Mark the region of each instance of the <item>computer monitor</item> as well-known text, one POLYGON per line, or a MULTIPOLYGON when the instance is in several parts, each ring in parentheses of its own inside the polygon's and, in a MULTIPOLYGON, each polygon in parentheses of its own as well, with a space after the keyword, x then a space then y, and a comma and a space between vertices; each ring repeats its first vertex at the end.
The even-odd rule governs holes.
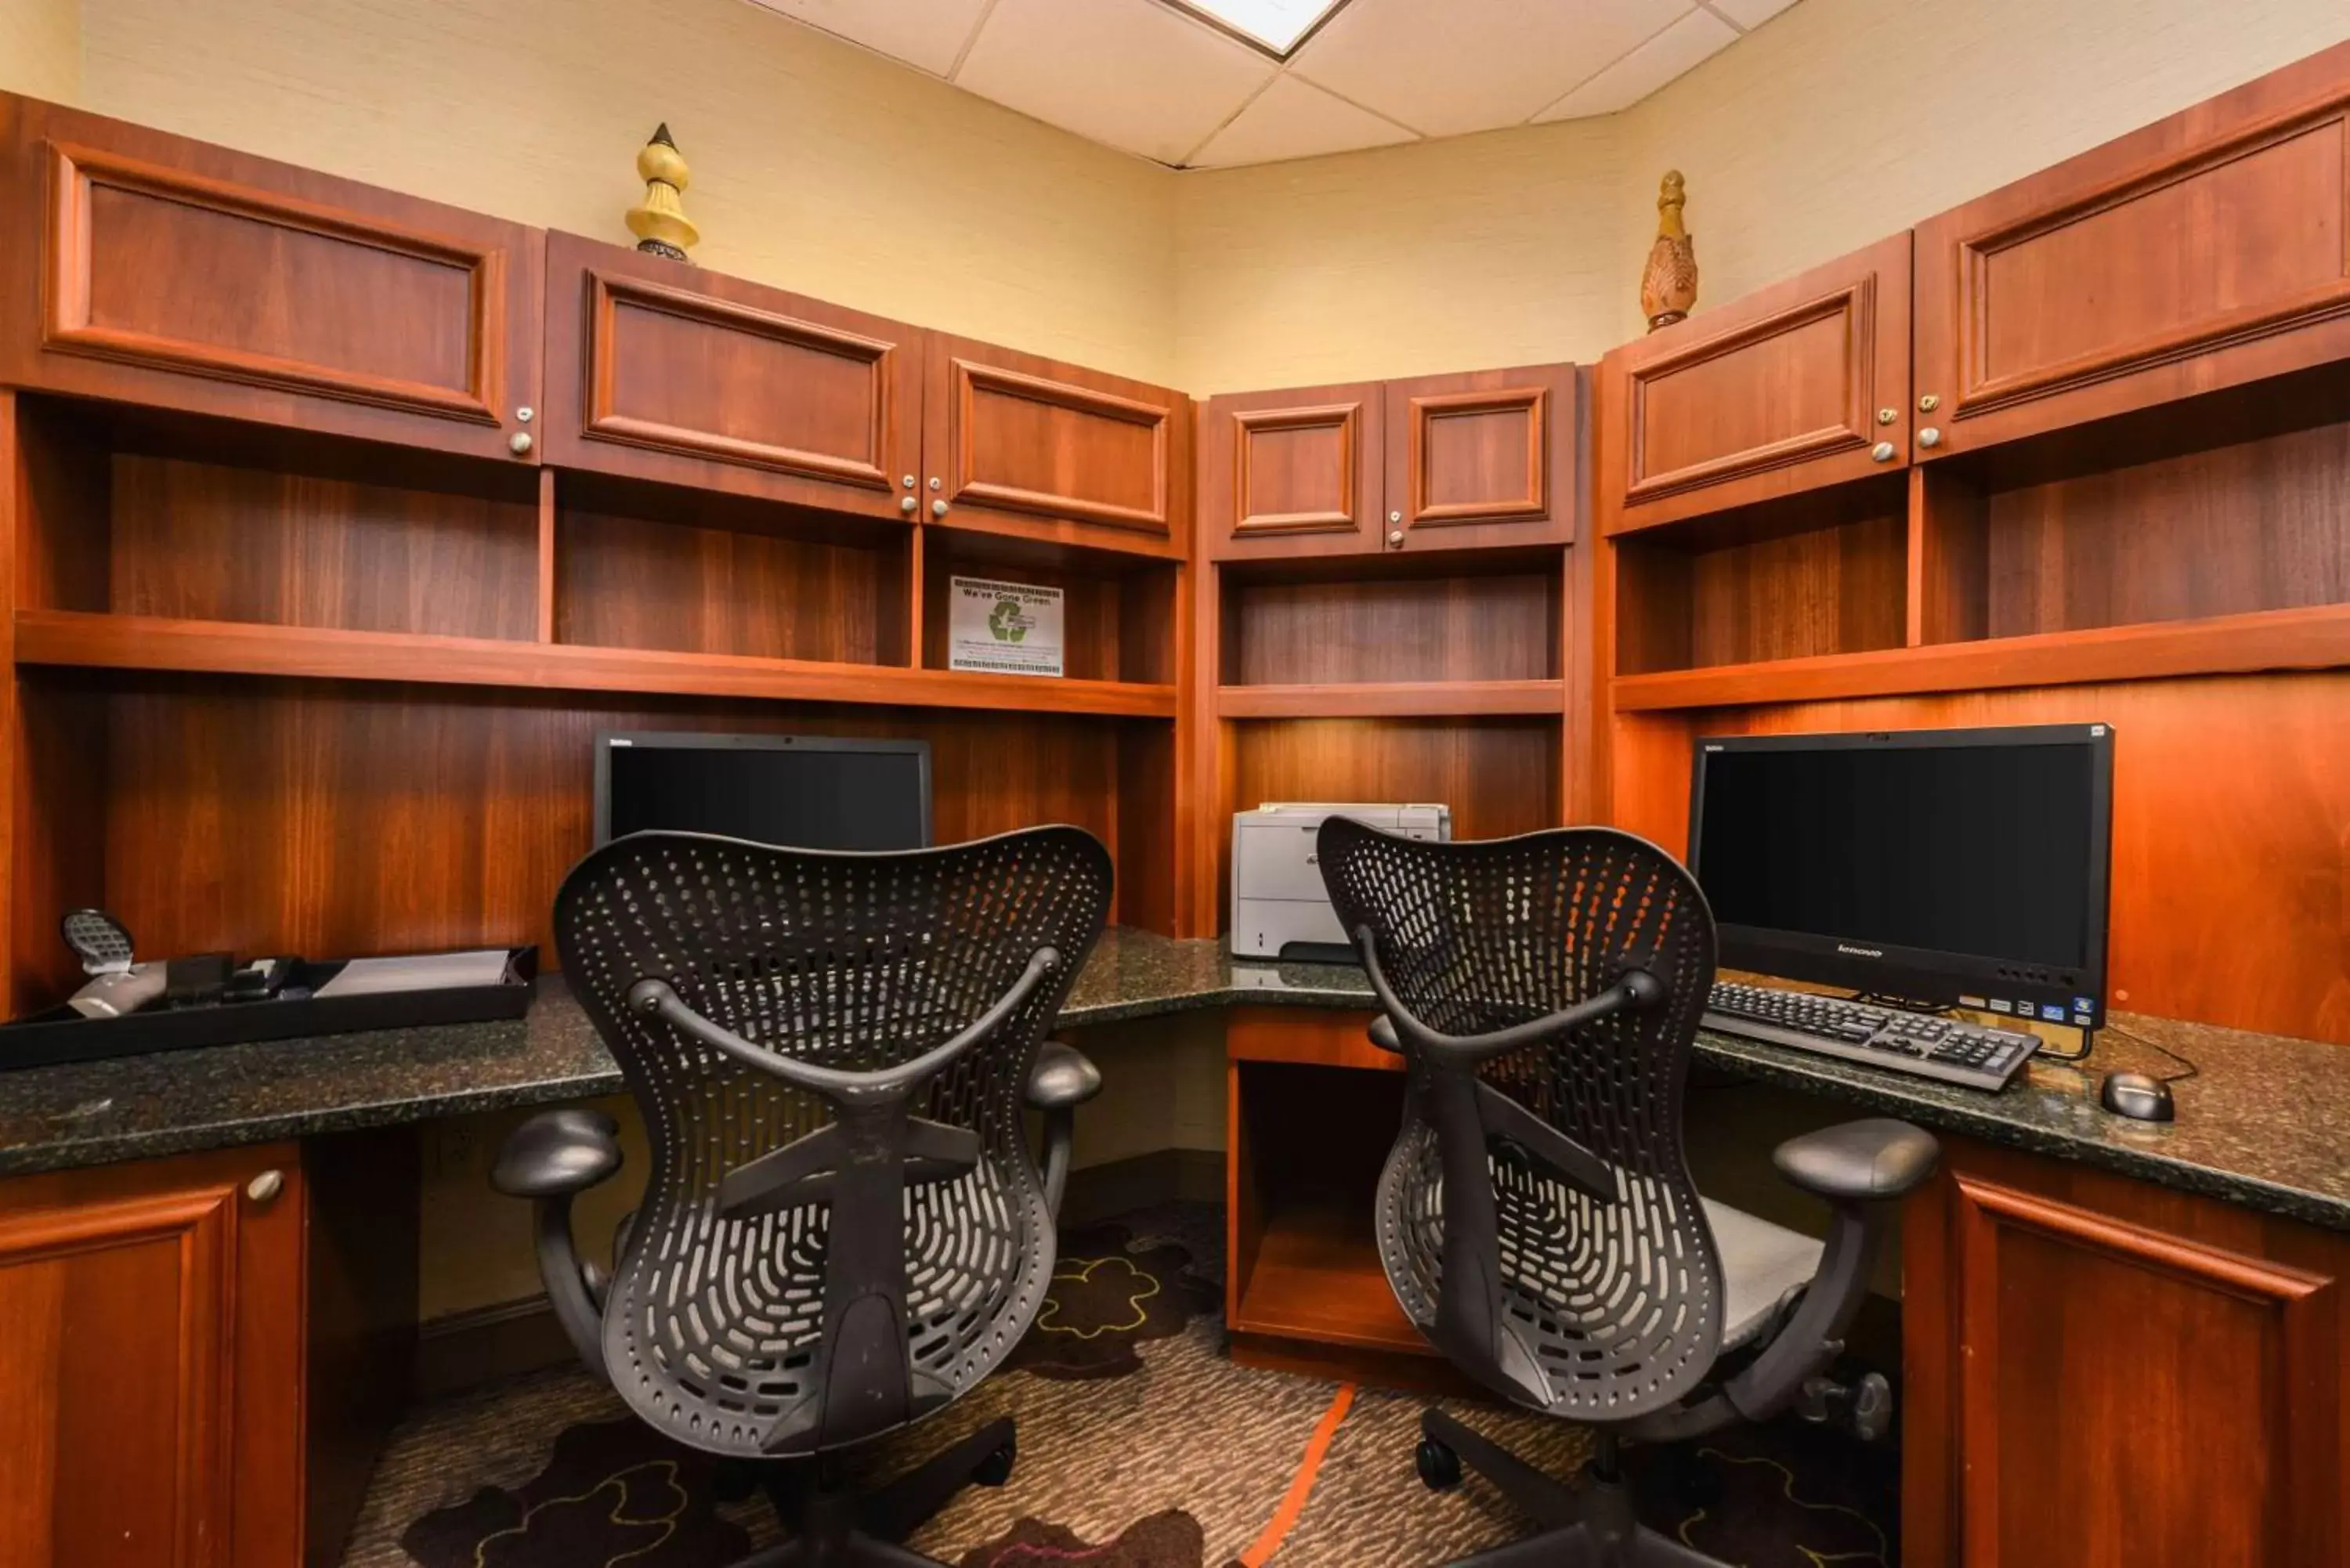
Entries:
POLYGON ((1952 1004, 2095 1029, 2104 1023, 2113 730, 2101 723, 1961 730, 1700 738, 1694 748, 1689 859, 1717 919, 1722 965, 1937 1005, 1952 1004))
POLYGON ((924 847, 931 843, 931 753, 923 741, 740 734, 605 732, 595 739, 594 835, 597 845, 648 828, 702 832, 785 846, 838 850, 891 850, 924 847))

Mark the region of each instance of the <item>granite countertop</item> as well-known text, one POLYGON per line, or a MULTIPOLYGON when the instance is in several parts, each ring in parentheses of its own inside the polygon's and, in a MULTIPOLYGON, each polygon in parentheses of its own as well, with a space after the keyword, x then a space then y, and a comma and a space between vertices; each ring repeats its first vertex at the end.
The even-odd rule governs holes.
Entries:
MULTIPOLYGON (((1709 1032, 1699 1036, 1700 1062, 1746 1078, 1777 1084, 1887 1115, 2350 1231, 2350 1047, 2118 1013, 2083 1069, 2036 1060, 2019 1081, 1996 1096, 1709 1032), (2095 1104, 2098 1078, 2116 1068, 2166 1074, 2179 1070, 2157 1046, 2193 1061, 2199 1072, 2174 1085, 2178 1119, 2171 1124, 2137 1123, 2106 1113, 2095 1104)), ((525 1019, 263 1043, 0 1073, 0 1176, 89 1165, 612 1094, 623 1088, 618 1068, 559 978, 548 977, 525 1019)), ((1067 1029, 1230 1003, 1360 1007, 1371 1001, 1364 975, 1346 966, 1232 961, 1216 940, 1181 940, 1117 929, 1106 934, 1074 987, 1061 1021, 1067 1029)))

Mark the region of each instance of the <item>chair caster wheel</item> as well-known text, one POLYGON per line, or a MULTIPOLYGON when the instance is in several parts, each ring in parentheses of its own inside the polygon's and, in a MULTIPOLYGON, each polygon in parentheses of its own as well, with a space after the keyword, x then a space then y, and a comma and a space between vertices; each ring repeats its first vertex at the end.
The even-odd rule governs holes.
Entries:
POLYGON ((1416 1449, 1416 1462, 1419 1479, 1431 1491, 1447 1491, 1458 1487, 1463 1479, 1460 1457, 1452 1449, 1432 1438, 1423 1438, 1416 1449))
POLYGON ((1016 1444, 1008 1440, 993 1450, 972 1473, 972 1480, 977 1484, 992 1488, 1000 1488, 1008 1483, 1013 1472, 1016 1458, 1016 1444))

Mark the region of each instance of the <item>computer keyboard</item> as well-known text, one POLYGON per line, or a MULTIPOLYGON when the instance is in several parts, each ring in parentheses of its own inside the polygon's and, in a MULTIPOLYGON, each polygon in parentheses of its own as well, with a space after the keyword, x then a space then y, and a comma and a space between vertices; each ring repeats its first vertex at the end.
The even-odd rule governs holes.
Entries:
POLYGON ((1719 981, 1713 985, 1703 1023, 1718 1031, 1921 1076, 1996 1092, 2015 1075, 2040 1044, 2033 1034, 1980 1026, 1948 1018, 1842 998, 1719 981))

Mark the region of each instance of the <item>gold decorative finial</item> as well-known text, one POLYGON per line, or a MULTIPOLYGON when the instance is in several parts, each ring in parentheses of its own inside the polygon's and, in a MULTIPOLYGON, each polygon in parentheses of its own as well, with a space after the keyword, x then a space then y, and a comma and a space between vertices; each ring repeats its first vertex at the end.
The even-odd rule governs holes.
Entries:
POLYGON ((690 171, 663 122, 638 155, 635 168, 647 185, 642 203, 629 210, 626 219, 629 230, 639 237, 638 250, 682 262, 688 260, 687 248, 699 242, 699 230, 682 211, 681 194, 690 182, 690 171))
POLYGON ((1679 171, 1669 171, 1662 176, 1657 206, 1660 213, 1658 234, 1648 260, 1641 285, 1641 308, 1651 331, 1684 319, 1698 298, 1698 270, 1691 240, 1683 225, 1684 180, 1679 171))

